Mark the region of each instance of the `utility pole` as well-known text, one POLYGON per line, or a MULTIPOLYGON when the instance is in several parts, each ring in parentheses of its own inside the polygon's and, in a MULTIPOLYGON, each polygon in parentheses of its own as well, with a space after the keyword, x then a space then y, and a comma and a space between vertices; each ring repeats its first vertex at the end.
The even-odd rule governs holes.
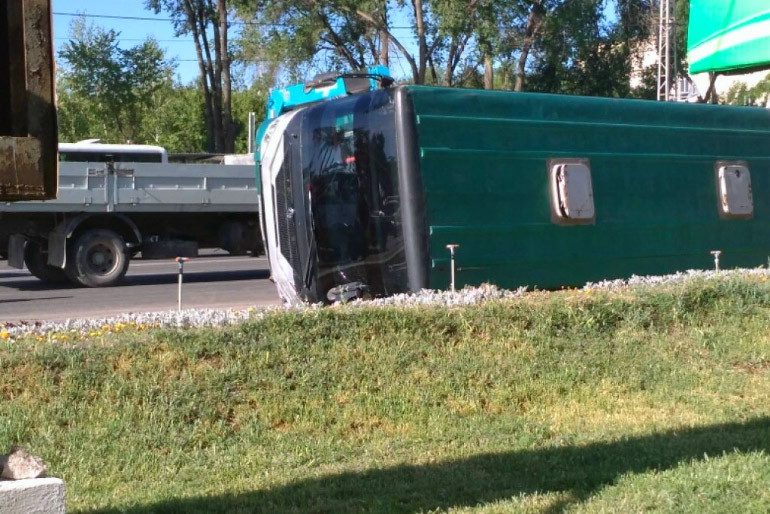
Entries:
POLYGON ((658 43, 657 47, 658 51, 657 92, 657 100, 662 101, 669 101, 671 97, 671 89, 674 85, 674 97, 678 101, 678 73, 676 67, 677 58, 676 39, 676 23, 674 12, 676 0, 659 0, 658 43))

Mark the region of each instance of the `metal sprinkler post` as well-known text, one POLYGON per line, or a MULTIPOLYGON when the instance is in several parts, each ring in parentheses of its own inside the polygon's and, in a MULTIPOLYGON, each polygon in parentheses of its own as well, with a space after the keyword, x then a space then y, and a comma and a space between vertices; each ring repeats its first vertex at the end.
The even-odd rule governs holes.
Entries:
POLYGON ((714 256, 714 259, 715 271, 719 272, 720 270, 719 260, 722 252, 719 250, 709 252, 714 256))
POLYGON ((178 310, 181 311, 182 309, 182 290, 184 267, 184 262, 188 261, 190 258, 182 257, 176 257, 175 261, 178 265, 178 310))
POLYGON ((460 244, 449 244, 445 246, 450 252, 450 289, 452 292, 456 292, 455 271, 455 249, 459 248, 460 244))

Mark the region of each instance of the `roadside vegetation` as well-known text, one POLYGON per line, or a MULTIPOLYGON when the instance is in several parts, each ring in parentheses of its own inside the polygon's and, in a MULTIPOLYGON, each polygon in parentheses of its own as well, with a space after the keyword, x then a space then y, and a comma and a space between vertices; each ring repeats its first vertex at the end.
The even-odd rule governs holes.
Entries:
MULTIPOLYGON (((144 0, 145 9, 172 26, 177 40, 149 38, 141 42, 125 38, 113 27, 125 25, 86 13, 73 19, 66 39, 58 53, 57 90, 60 141, 70 142, 96 137, 107 143, 141 143, 162 145, 173 153, 242 153, 247 151, 248 112, 264 113, 269 90, 307 80, 319 73, 360 71, 374 65, 386 65, 399 82, 454 87, 466 87, 622 98, 657 99, 656 65, 643 67, 645 51, 654 47, 658 32, 658 7, 650 0, 626 0, 578 2, 565 0, 508 0, 463 2, 440 0, 401 2, 327 0, 311 2, 290 0, 144 0), (176 75, 181 59, 171 57, 183 47, 182 55, 196 55, 197 77, 176 75), (172 41, 178 44, 168 53, 165 48, 172 41)), ((679 0, 674 8, 678 26, 672 34, 678 48, 686 48, 690 0, 679 0)), ((686 52, 679 52, 674 68, 686 77, 686 52)), ((712 90, 705 100, 720 101, 712 90)), ((148 25, 146 30, 157 32, 158 23, 148 25)))
POLYGON ((520 298, 454 308, 330 308, 280 312, 234 327, 188 330, 125 328, 82 340, 0 340, 0 447, 21 444, 48 462, 51 474, 65 479, 70 513, 218 512, 223 513, 449 512, 480 513, 525 512, 766 512, 770 506, 770 331, 770 287, 764 275, 605 291, 535 292, 520 298))

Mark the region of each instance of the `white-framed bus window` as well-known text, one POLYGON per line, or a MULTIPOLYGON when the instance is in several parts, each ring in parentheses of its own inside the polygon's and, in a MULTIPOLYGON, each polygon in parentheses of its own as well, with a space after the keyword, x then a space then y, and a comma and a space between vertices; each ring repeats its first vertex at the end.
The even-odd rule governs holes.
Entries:
POLYGON ((718 211, 721 218, 728 219, 749 219, 753 217, 754 210, 750 172, 746 161, 717 161, 715 168, 717 187, 718 211))
POLYGON ((75 143, 59 143, 59 162, 127 162, 150 163, 168 163, 168 157, 166 149, 160 146, 148 145, 120 144, 103 144, 95 140, 88 140, 75 143))
POLYGON ((548 176, 551 204, 552 222, 559 224, 586 224, 595 222, 595 212, 590 163, 587 159, 551 159, 548 163, 548 176))

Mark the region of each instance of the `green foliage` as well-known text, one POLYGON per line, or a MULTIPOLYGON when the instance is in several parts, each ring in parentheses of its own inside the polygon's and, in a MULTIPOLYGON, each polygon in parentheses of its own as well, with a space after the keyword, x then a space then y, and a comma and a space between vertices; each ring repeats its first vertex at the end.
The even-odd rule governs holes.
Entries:
POLYGON ((387 20, 389 5, 374 1, 356 2, 345 0, 310 2, 302 0, 258 0, 256 7, 258 18, 264 21, 264 25, 248 27, 244 38, 253 56, 272 63, 280 63, 288 75, 295 78, 306 69, 307 64, 314 64, 318 69, 326 71, 347 69, 360 70, 377 61, 379 56, 380 34, 373 26, 356 15, 356 11, 370 13, 379 21, 387 20))
POLYGON ((240 89, 233 91, 232 105, 233 113, 233 118, 236 124, 235 153, 246 153, 248 149, 248 117, 250 112, 256 112, 256 123, 259 124, 264 117, 266 98, 266 89, 260 82, 248 88, 240 89))
POLYGON ((152 38, 134 47, 122 50, 118 45, 118 33, 87 25, 83 17, 73 21, 70 39, 58 53, 63 63, 59 76, 58 86, 61 139, 69 141, 92 137, 101 137, 110 142, 145 142, 151 139, 145 131, 144 117, 170 88, 173 64, 165 59, 163 51, 152 38))
MULTIPOLYGON (((393 68, 407 74, 409 82, 462 86, 483 86, 485 64, 489 62, 494 70, 493 87, 511 90, 519 72, 527 90, 621 97, 631 96, 629 77, 639 49, 651 36, 651 16, 656 7, 651 0, 590 0, 575 2, 560 0, 518 0, 465 2, 454 0, 430 0, 388 3, 335 0, 308 2, 301 0, 261 0, 257 6, 257 16, 264 24, 247 30, 244 39, 252 57, 260 56, 268 65, 270 76, 282 76, 292 81, 310 70, 355 69, 380 62, 382 29, 408 24, 390 32, 393 68), (419 12, 424 22, 424 49, 421 45, 416 21, 419 12), (401 47, 401 40, 408 42, 404 29, 410 30, 416 42, 407 44, 407 54, 401 47)), ((644 97, 645 93, 637 92, 635 96, 644 97)))
POLYGON ((725 103, 732 105, 741 105, 767 107, 770 103, 770 74, 760 81, 753 87, 749 88, 747 84, 740 82, 733 84, 726 94, 725 103))
POLYGON ((237 127, 232 118, 232 59, 229 18, 231 10, 225 0, 145 0, 145 7, 157 13, 164 12, 170 15, 177 35, 191 35, 197 55, 200 73, 199 78, 204 105, 204 115, 206 134, 206 148, 207 152, 226 153, 233 153, 237 127))
POLYGON ((748 86, 743 82, 735 82, 727 92, 725 100, 727 104, 734 105, 749 105, 751 101, 748 86))
POLYGON ((184 153, 204 152, 206 146, 205 126, 203 101, 200 89, 196 83, 184 86, 180 84, 174 84, 167 87, 155 97, 151 108, 146 112, 143 124, 148 142, 164 147, 171 152, 184 153))
POLYGON ((737 512, 764 512, 770 501, 766 485, 770 472, 770 409, 770 341, 767 336, 770 285, 756 278, 694 282, 613 293, 597 291, 542 293, 465 308, 329 308, 271 314, 260 321, 223 329, 128 332, 88 343, 0 342, 0 443, 21 443, 48 460, 52 473, 66 480, 70 512, 275 512, 479 512, 722 512, 728 504, 737 512))
POLYGON ((576 2, 565 2, 554 7, 547 16, 537 41, 538 58, 532 63, 532 73, 528 80, 530 90, 547 92, 612 97, 631 97, 630 77, 634 60, 632 56, 637 47, 650 35, 645 20, 652 8, 649 2, 635 0, 616 2, 617 20, 614 24, 609 23, 605 15, 606 2, 599 0, 576 2))
POLYGON ((658 91, 657 76, 657 65, 652 65, 643 69, 641 73, 641 81, 640 85, 632 89, 631 93, 631 97, 639 99, 650 100, 657 100, 658 91))
MULTIPOLYGON (((123 49, 118 46, 119 33, 87 25, 83 19, 77 19, 72 26, 69 42, 65 43, 60 53, 62 67, 57 79, 60 141, 71 142, 95 137, 109 143, 129 142, 160 145, 172 152, 193 153, 206 151, 207 145, 204 97, 199 83, 184 85, 173 81, 174 62, 167 59, 155 40, 150 39, 133 48, 123 49)), ((257 112, 260 117, 264 111, 265 95, 261 91, 266 88, 261 83, 250 88, 242 87, 233 91, 233 116, 237 125, 235 134, 236 152, 247 152, 248 112, 257 112)))
POLYGON ((676 54, 677 60, 676 66, 679 74, 683 76, 687 75, 689 67, 687 60, 688 28, 690 5, 690 0, 677 0, 675 4, 675 10, 674 14, 676 22, 675 36, 676 38, 676 48, 680 50, 676 54))

